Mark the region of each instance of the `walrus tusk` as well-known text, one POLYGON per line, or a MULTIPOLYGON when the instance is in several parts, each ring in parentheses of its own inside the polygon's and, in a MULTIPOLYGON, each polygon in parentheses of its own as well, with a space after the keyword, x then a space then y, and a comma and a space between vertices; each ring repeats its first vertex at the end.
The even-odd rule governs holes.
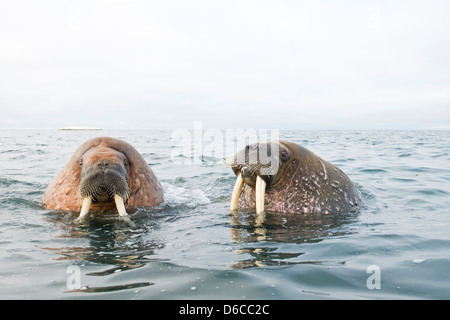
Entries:
POLYGON ((88 215, 91 203, 92 203, 92 199, 89 195, 88 197, 84 198, 81 211, 79 216, 77 219, 78 221, 82 220, 88 215))
POLYGON ((256 201, 256 214, 260 214, 264 212, 264 206, 265 194, 266 184, 264 180, 259 176, 257 176, 256 183, 255 193, 256 201))
POLYGON ((119 215, 123 217, 128 215, 125 208, 124 203, 124 201, 122 197, 117 194, 114 195, 114 199, 119 215))
POLYGON ((114 200, 119 214, 122 218, 124 221, 133 226, 134 226, 134 224, 130 219, 126 211, 123 198, 117 194, 114 195, 114 200))
POLYGON ((244 183, 241 172, 237 177, 231 198, 230 207, 230 211, 232 212, 237 210, 238 208, 238 204, 239 200, 242 190, 244 183))

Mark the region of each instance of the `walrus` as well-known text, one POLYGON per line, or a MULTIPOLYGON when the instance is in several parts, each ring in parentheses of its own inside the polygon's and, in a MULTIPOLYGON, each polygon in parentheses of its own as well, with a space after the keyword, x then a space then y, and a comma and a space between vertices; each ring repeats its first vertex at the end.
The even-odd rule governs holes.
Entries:
POLYGON ((163 202, 163 189, 153 172, 142 156, 133 146, 126 142, 112 137, 98 137, 89 140, 79 146, 69 161, 59 174, 55 177, 43 195, 44 206, 49 209, 75 211, 80 211, 77 221, 85 219, 89 212, 103 212, 113 210, 115 206, 119 214, 126 222, 130 222, 126 208, 149 207, 156 206, 163 202))
POLYGON ((295 143, 279 140, 248 145, 235 154, 228 163, 237 177, 231 199, 230 212, 236 211, 239 207, 251 209, 256 209, 257 215, 267 211, 291 214, 324 214, 356 212, 361 202, 359 192, 345 173, 337 167, 319 157, 307 149, 295 143))

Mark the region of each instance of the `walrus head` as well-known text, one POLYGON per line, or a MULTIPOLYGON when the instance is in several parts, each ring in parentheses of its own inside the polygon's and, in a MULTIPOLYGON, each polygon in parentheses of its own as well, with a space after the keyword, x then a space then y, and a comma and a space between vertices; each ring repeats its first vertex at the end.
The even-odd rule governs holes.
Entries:
POLYGON ((84 199, 82 208, 79 219, 82 219, 89 211, 90 203, 102 203, 115 201, 119 214, 126 215, 126 210, 124 213, 122 209, 129 196, 129 188, 127 179, 128 173, 129 159, 123 153, 111 148, 105 147, 97 147, 95 150, 89 149, 80 157, 79 164, 81 169, 80 176, 79 194, 84 199))
POLYGON ((237 178, 232 195, 230 210, 233 211, 237 209, 239 199, 244 183, 255 189, 256 199, 256 212, 261 214, 264 210, 264 198, 266 189, 270 188, 280 182, 280 178, 284 167, 291 157, 291 152, 287 144, 279 141, 272 141, 270 142, 256 143, 247 146, 243 149, 236 153, 232 160, 231 167, 237 178))

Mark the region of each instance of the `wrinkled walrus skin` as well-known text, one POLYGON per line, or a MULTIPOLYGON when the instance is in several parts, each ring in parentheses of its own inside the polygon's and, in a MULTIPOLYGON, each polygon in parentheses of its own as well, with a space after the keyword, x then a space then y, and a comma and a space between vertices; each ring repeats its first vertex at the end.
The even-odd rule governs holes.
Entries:
POLYGON ((121 197, 126 208, 151 207, 158 205, 163 202, 163 190, 152 170, 138 151, 127 142, 112 137, 97 137, 87 141, 80 146, 66 165, 50 184, 43 195, 43 204, 47 209, 78 211, 82 209, 84 199, 89 198, 92 202, 92 206, 86 206, 93 212, 100 212, 114 209, 116 195, 121 197), (89 181, 93 186, 87 187, 89 181), (90 191, 89 187, 93 190, 95 186, 96 191, 90 191), (84 188, 80 187, 83 183, 84 188))
POLYGON ((238 208, 255 209, 258 214, 264 211, 292 214, 340 214, 358 211, 361 203, 360 194, 346 174, 336 166, 322 159, 307 149, 295 143, 284 141, 273 141, 249 145, 237 153, 231 161, 231 167, 238 178, 233 193, 230 208, 232 212, 238 208), (278 164, 276 171, 267 173, 262 172, 269 162, 278 164), (262 159, 267 150, 269 154, 263 164, 257 162, 249 163, 249 159, 262 159), (259 151, 264 148, 264 152, 259 151))

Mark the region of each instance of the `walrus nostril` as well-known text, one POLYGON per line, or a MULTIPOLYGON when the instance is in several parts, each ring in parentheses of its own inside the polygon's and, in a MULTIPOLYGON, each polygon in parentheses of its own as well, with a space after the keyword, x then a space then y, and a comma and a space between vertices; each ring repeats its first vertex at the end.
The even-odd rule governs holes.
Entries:
POLYGON ((97 164, 97 168, 101 169, 105 169, 109 167, 110 163, 106 161, 102 161, 97 164))

